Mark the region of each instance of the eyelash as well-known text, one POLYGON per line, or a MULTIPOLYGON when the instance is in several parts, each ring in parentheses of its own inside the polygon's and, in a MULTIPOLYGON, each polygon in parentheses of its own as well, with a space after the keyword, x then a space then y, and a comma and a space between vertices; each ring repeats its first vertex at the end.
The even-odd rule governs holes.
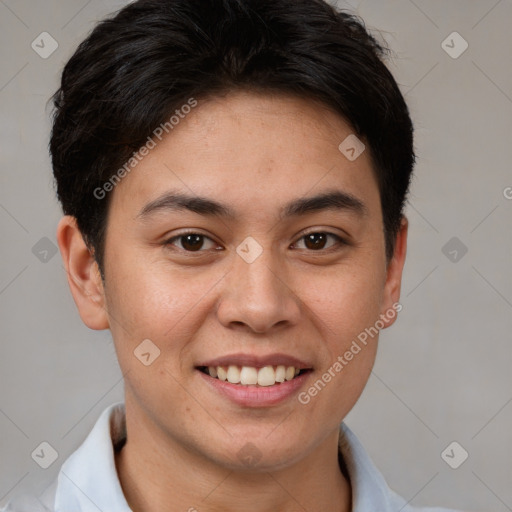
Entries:
MULTIPOLYGON (((293 245, 294 245, 299 241, 304 239, 308 236, 314 234, 323 234, 332 237, 336 240, 336 243, 327 249, 311 250, 305 249, 309 252, 314 253, 323 253, 330 252, 337 249, 339 250, 340 246, 349 245, 346 241, 338 235, 327 231, 312 231, 303 234, 293 245)), ((162 244, 165 246, 174 246, 173 242, 189 235, 197 235, 202 237, 215 243, 211 238, 201 233, 194 231, 188 231, 175 236, 167 240, 162 244)), ((176 247, 177 250, 187 253, 191 255, 207 252, 207 250, 201 249, 197 251, 189 251, 182 248, 176 247)))

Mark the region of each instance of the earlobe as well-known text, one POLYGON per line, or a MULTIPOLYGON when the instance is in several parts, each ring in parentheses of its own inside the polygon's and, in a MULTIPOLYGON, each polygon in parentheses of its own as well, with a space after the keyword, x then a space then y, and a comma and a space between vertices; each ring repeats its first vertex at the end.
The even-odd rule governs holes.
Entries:
POLYGON ((60 221, 57 228, 57 238, 70 290, 82 320, 89 328, 97 330, 108 329, 109 325, 103 285, 97 263, 84 241, 81 233, 76 223, 76 219, 71 216, 64 216, 60 221))
POLYGON ((393 256, 387 267, 381 314, 381 318, 387 327, 391 326, 395 321, 398 313, 403 307, 399 304, 400 296, 402 275, 406 257, 407 245, 408 223, 407 217, 403 216, 401 222, 400 228, 395 241, 395 247, 393 256))

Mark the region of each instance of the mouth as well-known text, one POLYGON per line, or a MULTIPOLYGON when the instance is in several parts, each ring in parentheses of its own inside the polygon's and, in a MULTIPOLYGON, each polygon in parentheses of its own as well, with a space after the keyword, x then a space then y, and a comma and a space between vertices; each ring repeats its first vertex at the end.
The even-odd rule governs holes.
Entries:
POLYGON ((252 366, 242 366, 234 365, 210 366, 198 366, 196 369, 214 379, 245 387, 263 387, 280 386, 287 382, 294 380, 307 373, 311 372, 313 368, 301 368, 293 366, 277 365, 268 365, 260 367, 252 366))
POLYGON ((314 370, 313 366, 309 361, 303 360, 289 354, 279 353, 266 354, 232 353, 209 360, 199 362, 195 367, 197 374, 207 386, 208 392, 221 397, 243 408, 262 408, 278 406, 283 403, 292 399, 309 381, 314 370))

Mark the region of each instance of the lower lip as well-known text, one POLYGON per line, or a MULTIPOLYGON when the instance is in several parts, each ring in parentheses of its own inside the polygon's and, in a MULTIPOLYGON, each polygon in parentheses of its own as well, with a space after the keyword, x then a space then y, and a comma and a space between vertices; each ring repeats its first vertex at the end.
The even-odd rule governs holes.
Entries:
POLYGON ((238 405, 248 407, 265 407, 279 404, 292 396, 303 386, 311 371, 308 371, 296 377, 290 381, 286 381, 282 383, 271 386, 259 386, 234 384, 214 378, 199 370, 197 370, 204 380, 217 391, 238 405))

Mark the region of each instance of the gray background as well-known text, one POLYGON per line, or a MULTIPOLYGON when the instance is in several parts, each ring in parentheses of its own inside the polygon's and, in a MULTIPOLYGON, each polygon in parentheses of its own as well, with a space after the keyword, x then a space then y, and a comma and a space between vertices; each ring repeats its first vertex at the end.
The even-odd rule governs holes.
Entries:
MULTIPOLYGON (((466 510, 512 511, 512 271, 512 199, 512 141, 512 0, 352 0, 337 5, 355 9, 371 30, 378 29, 395 53, 389 65, 407 98, 415 124, 418 163, 407 212, 411 225, 402 296, 403 309, 397 324, 382 333, 377 363, 362 398, 347 419, 387 479, 389 485, 416 505, 438 504, 466 510), (455 440, 470 454, 458 469, 451 469, 440 456, 442 451, 455 440), (441 44, 455 30, 470 44, 459 58, 452 58, 441 44)), ((50 123, 46 102, 56 88, 60 69, 95 22, 127 2, 91 0, 0 0, 0 87, 1 121, 0 222, 0 323, 2 346, 0 361, 0 505, 24 490, 40 492, 54 479, 61 463, 79 446, 105 406, 123 398, 123 385, 109 333, 90 331, 81 322, 69 292, 59 254, 51 254, 60 210, 54 196, 47 146, 50 123), (60 458, 47 470, 39 468, 30 454, 44 440, 56 449, 60 458), (30 46, 43 30, 49 32, 59 45, 54 54, 43 60, 30 46)), ((451 38, 444 44, 460 50, 460 40, 451 38)))

